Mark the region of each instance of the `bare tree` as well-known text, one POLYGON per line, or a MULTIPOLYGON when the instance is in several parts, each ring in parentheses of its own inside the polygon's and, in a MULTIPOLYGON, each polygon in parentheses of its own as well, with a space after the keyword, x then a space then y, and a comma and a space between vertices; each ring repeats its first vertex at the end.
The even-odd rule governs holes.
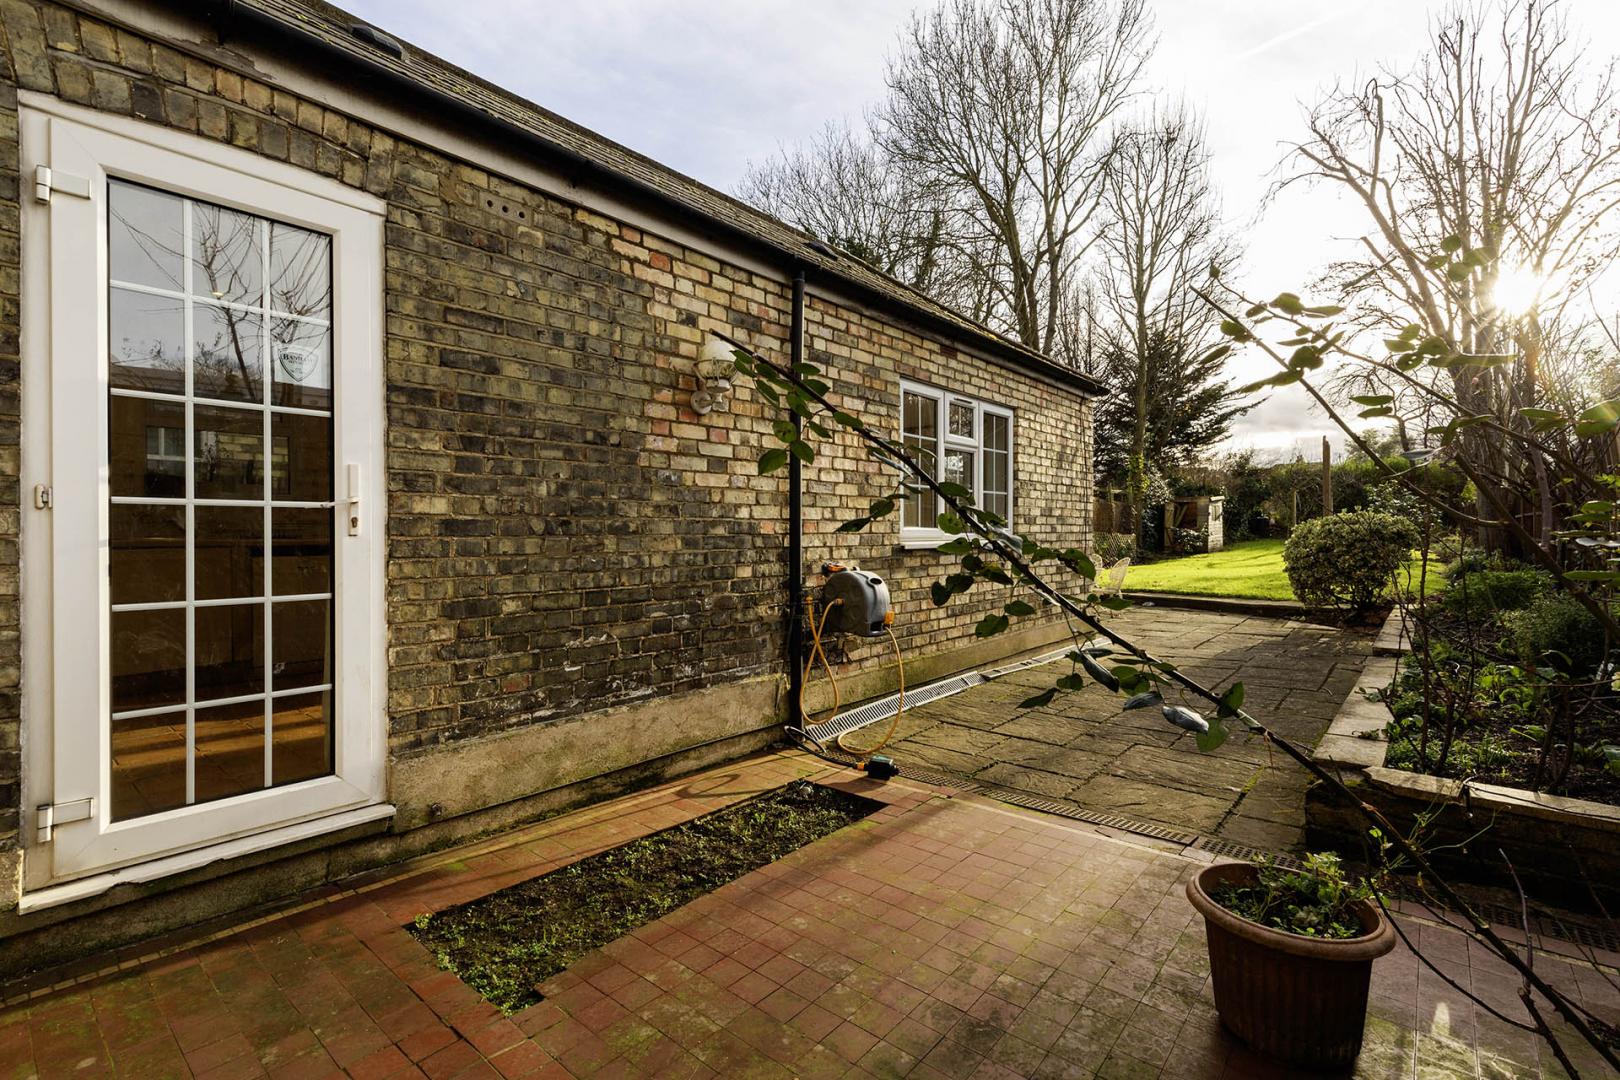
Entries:
MULTIPOLYGON (((1562 321, 1568 307, 1606 266, 1614 248, 1620 203, 1620 100, 1616 96, 1614 59, 1591 63, 1570 34, 1558 0, 1502 0, 1456 6, 1435 21, 1426 55, 1407 73, 1385 71, 1359 88, 1334 90, 1309 115, 1310 137, 1296 147, 1297 179, 1324 180, 1348 192, 1364 209, 1369 225, 1365 258, 1343 261, 1329 274, 1338 291, 1384 329, 1419 323, 1437 338, 1437 348, 1460 357, 1502 355, 1503 362, 1482 366, 1461 363, 1435 374, 1468 410, 1522 426, 1531 423, 1520 410, 1545 407, 1548 391, 1538 327, 1497 301, 1503 268, 1521 267, 1546 283, 1540 298, 1540 325, 1562 321)), ((1510 481, 1518 470, 1535 470, 1542 506, 1518 512, 1544 524, 1557 494, 1541 456, 1504 454, 1504 444, 1478 430, 1462 441, 1485 483, 1524 491, 1510 481)), ((1427 396, 1421 379, 1399 380, 1404 396, 1427 396)))
POLYGON ((1207 356, 1218 335, 1217 320, 1192 290, 1216 268, 1227 270, 1236 257, 1235 244, 1221 229, 1219 201, 1210 177, 1207 140, 1201 120, 1181 105, 1155 109, 1115 137, 1110 164, 1101 178, 1101 225, 1096 238, 1102 265, 1101 298, 1109 319, 1103 376, 1113 390, 1098 431, 1113 440, 1101 456, 1124 466, 1128 502, 1139 513, 1149 470, 1172 463, 1154 459, 1174 446, 1183 457, 1223 438, 1231 422, 1251 406, 1238 405, 1228 384, 1218 379, 1223 356, 1207 356))
POLYGON ((1112 148, 1111 130, 1115 117, 1132 100, 1152 44, 1144 0, 946 0, 939 8, 914 17, 888 70, 889 96, 876 112, 877 139, 890 160, 904 168, 944 217, 942 239, 968 267, 985 292, 986 320, 1033 348, 1052 354, 1074 335, 1065 332, 1065 312, 1074 312, 1083 262, 1095 237, 1094 221, 1112 148))

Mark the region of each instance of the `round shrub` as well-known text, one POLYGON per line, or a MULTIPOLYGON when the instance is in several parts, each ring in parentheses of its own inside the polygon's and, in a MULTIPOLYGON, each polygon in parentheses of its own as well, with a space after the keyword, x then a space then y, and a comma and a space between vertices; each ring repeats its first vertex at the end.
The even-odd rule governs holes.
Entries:
POLYGON ((1536 597, 1522 610, 1512 612, 1504 619, 1518 653, 1525 661, 1551 666, 1575 678, 1584 679, 1594 676, 1605 657, 1605 632, 1599 619, 1568 594, 1549 592, 1536 597))
POLYGON ((1453 574, 1444 596, 1444 605, 1449 611, 1474 621, 1486 620, 1502 612, 1518 611, 1527 607, 1538 597, 1547 592, 1553 583, 1551 577, 1542 571, 1529 568, 1510 569, 1481 569, 1462 574, 1453 574))
POLYGON ((1357 613, 1376 607, 1397 570, 1411 558, 1411 551, 1420 539, 1416 528, 1407 519, 1364 510, 1308 520, 1295 529, 1283 547, 1284 567, 1295 594, 1302 602, 1313 607, 1346 609, 1357 613))

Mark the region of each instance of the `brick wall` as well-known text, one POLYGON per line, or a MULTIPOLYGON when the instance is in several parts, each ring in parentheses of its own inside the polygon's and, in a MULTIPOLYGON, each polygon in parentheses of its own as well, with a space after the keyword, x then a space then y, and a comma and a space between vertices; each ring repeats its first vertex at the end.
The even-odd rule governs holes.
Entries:
MULTIPOLYGON (((780 670, 786 481, 756 474, 773 414, 757 396, 741 388, 727 409, 700 418, 688 409, 692 363, 707 328, 724 325, 777 356, 787 352, 788 286, 444 156, 200 57, 46 2, 0 0, 6 81, 0 109, 0 700, 0 845, 15 836, 18 806, 17 633, 17 193, 15 84, 91 107, 161 123, 312 170, 387 199, 385 325, 389 523, 387 616, 391 750, 413 756, 458 739, 780 670)), ((1090 518, 1089 406, 1026 375, 977 360, 884 317, 813 296, 807 313, 810 359, 827 366, 839 398, 881 427, 895 428, 899 376, 973 393, 1016 410, 1016 526, 1084 545, 1090 518)), ((897 518, 856 539, 831 532, 886 489, 877 469, 843 433, 806 471, 806 560, 852 559, 889 577, 899 606, 898 630, 912 654, 965 643, 976 621, 1009 597, 985 593, 941 613, 925 594, 948 560, 930 553, 897 551, 897 518)))

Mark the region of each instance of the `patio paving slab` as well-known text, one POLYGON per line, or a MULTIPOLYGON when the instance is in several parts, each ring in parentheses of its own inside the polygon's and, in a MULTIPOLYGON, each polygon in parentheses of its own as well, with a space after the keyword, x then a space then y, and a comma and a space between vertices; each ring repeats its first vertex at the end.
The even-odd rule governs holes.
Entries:
MULTIPOLYGON (((1168 725, 1156 709, 1121 712, 1118 697, 1092 685, 1037 709, 1021 710, 1017 703, 1047 688, 1069 665, 1063 661, 1013 673, 906 713, 887 752, 902 764, 913 763, 1147 822, 1200 832, 1266 850, 1297 851, 1303 844, 1305 770, 1261 742, 1236 733, 1216 752, 1199 754, 1190 735, 1168 725)), ((1110 624, 1155 654, 1212 686, 1242 679, 1246 692, 1245 708, 1279 734, 1309 749, 1317 744, 1361 671, 1372 648, 1371 636, 1288 618, 1140 606, 1110 616, 1110 624)))
MULTIPOLYGON (((0 1076, 540 1077, 979 1078, 1141 1077, 1186 1080, 1286 1077, 1224 1034, 1213 1011, 1202 927, 1181 891, 1200 860, 1138 846, 1075 823, 904 781, 879 784, 795 752, 760 756, 350 882, 351 887, 195 943, 171 939, 116 969, 31 993, 0 1010, 0 1076), (884 801, 874 816, 745 876, 596 951, 541 986, 545 1001, 504 1017, 433 958, 403 927, 418 914, 462 902, 804 776, 884 801)), ((1425 969, 1403 948, 1378 964, 1360 1077, 1556 1077, 1562 1074, 1535 1040, 1491 1017, 1425 969)), ((1449 975, 1512 1018, 1523 1016, 1508 969, 1456 931, 1404 914, 1401 923, 1449 975)), ((1615 955, 1537 954, 1537 968, 1606 1020, 1620 1020, 1615 955)))

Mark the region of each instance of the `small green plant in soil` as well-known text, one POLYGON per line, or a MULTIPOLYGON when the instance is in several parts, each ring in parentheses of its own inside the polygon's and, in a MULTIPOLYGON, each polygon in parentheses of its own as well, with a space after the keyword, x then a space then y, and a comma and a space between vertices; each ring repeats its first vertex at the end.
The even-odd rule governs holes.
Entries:
POLYGON ((536 987, 586 954, 737 878, 868 816, 883 804, 808 782, 798 782, 683 824, 600 853, 553 872, 442 912, 418 916, 407 929, 434 953, 441 967, 452 971, 507 1014, 543 999, 536 987))
POLYGON ((1367 932, 1353 909, 1358 901, 1371 899, 1376 893, 1371 883, 1349 879, 1337 854, 1326 852, 1306 855, 1304 871, 1291 871, 1266 860, 1257 865, 1258 879, 1253 885, 1224 885, 1211 893, 1215 902, 1246 919, 1268 927, 1308 937, 1338 939, 1358 937, 1367 932))

